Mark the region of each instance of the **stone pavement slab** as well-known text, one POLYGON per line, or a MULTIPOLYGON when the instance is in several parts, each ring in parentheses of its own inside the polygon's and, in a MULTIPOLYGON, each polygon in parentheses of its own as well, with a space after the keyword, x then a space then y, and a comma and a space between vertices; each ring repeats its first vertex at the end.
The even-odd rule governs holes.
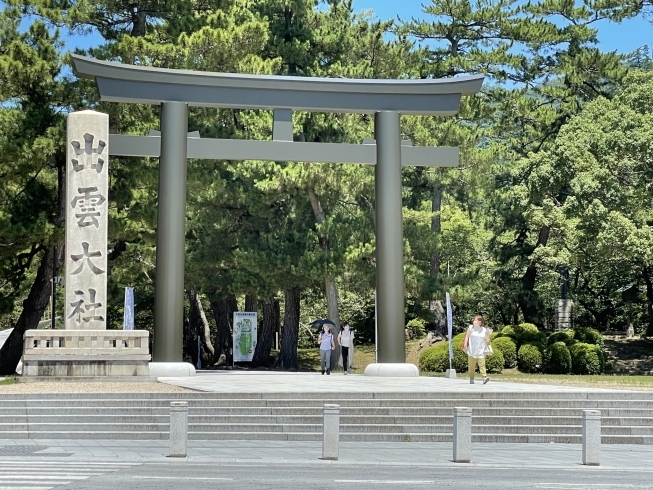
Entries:
POLYGON ((363 375, 354 375, 344 376, 342 372, 334 372, 329 376, 318 373, 297 373, 226 371, 197 372, 195 377, 175 377, 157 378, 163 383, 205 392, 230 393, 302 393, 410 392, 420 393, 433 392, 450 392, 473 393, 485 392, 496 393, 536 393, 582 392, 607 393, 629 391, 611 389, 505 382, 492 380, 486 385, 479 383, 471 385, 466 376, 453 379, 438 377, 417 377, 409 378, 367 377, 363 375))
MULTIPOLYGON (((214 464, 254 462, 268 464, 323 464, 423 466, 459 466, 464 464, 452 462, 452 443, 418 443, 340 442, 340 459, 336 461, 321 461, 322 441, 189 441, 187 458, 169 458, 169 441, 71 440, 0 440, 0 446, 48 446, 30 455, 0 457, 0 462, 21 460, 70 461, 139 462, 143 463, 162 462, 182 462, 214 464)), ((576 468, 581 466, 581 444, 535 444, 473 443, 471 465, 487 467, 508 468, 576 468)), ((631 445, 602 445, 600 470, 613 469, 639 471, 648 469, 652 471, 653 446, 631 445)))

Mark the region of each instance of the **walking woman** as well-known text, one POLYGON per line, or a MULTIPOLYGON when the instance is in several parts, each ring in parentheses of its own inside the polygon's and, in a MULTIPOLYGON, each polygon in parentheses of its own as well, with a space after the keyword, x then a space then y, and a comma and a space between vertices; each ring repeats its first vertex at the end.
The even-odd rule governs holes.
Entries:
POLYGON ((340 344, 342 351, 342 355, 344 374, 345 375, 349 374, 349 357, 350 347, 353 347, 354 335, 350 329, 350 325, 348 323, 344 323, 343 329, 338 335, 338 343, 340 344))
POLYGON ((323 324, 323 332, 320 333, 318 341, 320 348, 321 370, 323 376, 326 368, 326 374, 330 376, 331 352, 335 347, 333 336, 330 332, 328 324, 323 324))
POLYGON ((468 365, 470 384, 474 384, 474 380, 476 365, 478 365, 480 373, 483 378, 483 385, 490 381, 486 374, 485 358, 492 330, 485 327, 483 317, 479 315, 474 318, 473 325, 469 326, 464 339, 462 349, 468 356, 468 365))

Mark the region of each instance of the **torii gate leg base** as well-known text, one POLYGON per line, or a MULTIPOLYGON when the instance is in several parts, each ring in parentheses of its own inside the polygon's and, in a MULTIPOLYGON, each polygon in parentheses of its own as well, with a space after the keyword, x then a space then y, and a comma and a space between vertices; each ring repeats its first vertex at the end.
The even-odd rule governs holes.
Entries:
POLYGON ((390 377, 415 377, 419 376, 419 370, 414 364, 408 363, 375 363, 367 366, 364 373, 365 376, 390 377))

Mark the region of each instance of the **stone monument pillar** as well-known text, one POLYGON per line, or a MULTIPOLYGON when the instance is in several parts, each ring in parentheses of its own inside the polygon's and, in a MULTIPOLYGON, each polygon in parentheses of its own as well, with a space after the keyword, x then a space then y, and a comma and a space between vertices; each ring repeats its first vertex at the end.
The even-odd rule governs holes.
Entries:
POLYGON ((107 279, 108 191, 109 115, 93 111, 85 110, 68 114, 67 125, 66 220, 65 291, 65 330, 106 330, 107 279))
POLYGON ((555 314, 555 326, 556 330, 564 330, 572 328, 572 316, 573 300, 569 299, 558 299, 556 303, 555 314))
POLYGON ((109 118, 107 114, 87 110, 68 114, 67 128, 65 284, 65 330, 26 330, 24 337, 22 382, 44 379, 126 380, 131 381, 150 380, 149 365, 149 332, 145 330, 107 330, 107 255, 108 221, 108 162, 109 118))

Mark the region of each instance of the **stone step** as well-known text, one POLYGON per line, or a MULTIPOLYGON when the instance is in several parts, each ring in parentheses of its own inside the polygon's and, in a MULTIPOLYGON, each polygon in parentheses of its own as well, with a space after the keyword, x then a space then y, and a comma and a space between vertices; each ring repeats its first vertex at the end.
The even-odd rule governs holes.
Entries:
POLYGON ((78 400, 105 401, 109 400, 146 401, 150 402, 156 400, 167 401, 182 400, 223 400, 256 399, 260 400, 275 399, 302 399, 306 398, 319 400, 346 399, 411 399, 415 400, 424 399, 430 400, 449 399, 561 399, 612 400, 616 399, 625 400, 633 399, 640 400, 653 400, 653 391, 636 391, 617 390, 601 392, 564 391, 560 392, 407 392, 336 392, 298 393, 294 392, 286 393, 279 392, 265 393, 207 393, 200 392, 174 393, 94 393, 90 395, 86 393, 63 393, 3 394, 2 401, 9 400, 27 401, 25 400, 78 400))
POLYGON ((364 441, 425 441, 451 440, 453 406, 470 406, 474 411, 472 430, 475 440, 493 442, 580 442, 582 408, 599 408, 602 412, 602 430, 604 442, 646 444, 653 442, 653 392, 606 392, 603 399, 595 393, 574 393, 573 398, 560 393, 521 393, 516 396, 487 392, 483 393, 437 393, 411 394, 361 393, 294 394, 238 394, 232 397, 214 393, 150 394, 145 395, 121 394, 66 396, 25 397, 1 398, 0 403, 0 439, 17 438, 68 439, 72 438, 119 439, 167 439, 169 427, 169 405, 171 400, 188 400, 190 405, 189 420, 190 438, 207 440, 228 439, 322 440, 322 407, 327 402, 341 404, 341 440, 364 441))
MULTIPOLYGON (((208 433, 203 432, 197 433, 189 432, 189 440, 277 440, 300 441, 321 441, 322 434, 317 432, 313 433, 292 433, 270 432, 266 433, 250 432, 208 433)), ((395 434, 373 433, 346 433, 340 435, 340 440, 344 442, 452 442, 452 435, 443 433, 402 433, 395 434)), ((534 434, 472 434, 472 442, 483 443, 549 443, 580 444, 582 440, 582 435, 534 434)), ((66 432, 38 432, 14 431, 6 436, 12 439, 70 439, 70 434, 66 432)), ((602 435, 602 444, 653 444, 653 436, 624 436, 602 435)), ((96 432, 75 434, 75 439, 98 439, 125 440, 124 434, 113 432, 100 433, 96 432)), ((133 432, 128 440, 168 440, 168 433, 133 432)))
MULTIPOLYGON (((144 415, 153 416, 169 416, 169 407, 105 407, 100 410, 89 407, 42 407, 40 408, 0 408, 0 417, 7 416, 40 416, 45 415, 59 416, 63 415, 78 416, 92 415, 119 416, 127 415, 132 416, 144 415)), ((341 416, 362 416, 366 415, 375 416, 391 415, 410 416, 452 416, 452 408, 448 407, 341 407, 341 416)), ((581 409, 577 408, 534 408, 530 407, 514 408, 510 407, 500 408, 476 407, 474 411, 474 416, 518 416, 541 417, 553 416, 572 417, 579 416, 581 409)), ((206 407, 200 408, 191 406, 189 410, 190 416, 197 416, 208 415, 215 416, 244 415, 269 415, 280 416, 290 414, 286 408, 251 407, 206 407)), ((602 416, 607 417, 630 417, 649 418, 653 417, 653 408, 647 409, 637 408, 633 409, 615 408, 602 409, 602 416)), ((312 407, 294 407, 291 415, 321 416, 323 408, 319 406, 312 407)))
MULTIPOLYGON (((137 423, 103 424, 62 423, 33 423, 28 424, 0 424, 0 431, 4 434, 19 431, 29 431, 30 435, 34 433, 66 433, 69 439, 75 439, 79 434, 90 433, 101 434, 112 433, 116 436, 136 432, 156 434, 167 433, 169 429, 169 424, 137 423)), ((262 434, 272 432, 309 433, 322 433, 322 424, 239 424, 204 423, 200 424, 189 424, 189 431, 197 433, 228 433, 252 432, 262 434)), ((581 434, 581 425, 472 425, 472 434, 540 434, 573 435, 581 434)), ((340 429, 341 434, 354 433, 382 433, 386 434, 409 433, 437 433, 452 434, 452 424, 440 425, 381 424, 341 424, 340 429)), ((612 426, 602 428, 602 435, 624 435, 653 436, 653 427, 632 427, 612 426)))
MULTIPOLYGON (((0 424, 27 424, 31 425, 49 423, 64 424, 113 424, 118 423, 163 424, 169 423, 169 415, 134 414, 126 413, 116 416, 110 416, 103 414, 87 415, 55 414, 45 415, 0 415, 0 424)), ((267 424, 271 425, 298 424, 322 424, 322 414, 308 415, 289 414, 279 415, 198 415, 191 413, 189 417, 189 424, 267 424)), ((453 419, 452 415, 431 416, 427 415, 378 415, 374 414, 348 415, 341 414, 340 420, 342 424, 420 424, 429 425, 452 424, 453 419)), ((491 416, 480 414, 474 414, 472 422, 479 425, 553 425, 581 425, 580 411, 576 411, 576 416, 541 416, 537 417, 520 415, 516 416, 491 416)), ((603 415, 602 426, 653 426, 653 417, 611 417, 603 415)))
MULTIPOLYGON (((638 400, 610 400, 524 399, 471 399, 467 400, 451 399, 330 399, 326 400, 308 399, 276 399, 262 400, 258 399, 210 400, 199 400, 185 399, 191 407, 202 408, 236 407, 267 408, 321 407, 326 403, 335 403, 345 407, 408 407, 412 408, 427 407, 446 407, 465 406, 470 407, 543 408, 584 408, 589 409, 596 408, 601 409, 606 408, 649 408, 653 406, 652 401, 642 399, 638 400)), ((147 408, 164 408, 169 407, 169 401, 165 400, 156 401, 150 400, 77 400, 73 404, 65 400, 37 400, 31 401, 1 400, 0 407, 20 409, 40 408, 95 407, 99 409, 124 407, 147 408)))

